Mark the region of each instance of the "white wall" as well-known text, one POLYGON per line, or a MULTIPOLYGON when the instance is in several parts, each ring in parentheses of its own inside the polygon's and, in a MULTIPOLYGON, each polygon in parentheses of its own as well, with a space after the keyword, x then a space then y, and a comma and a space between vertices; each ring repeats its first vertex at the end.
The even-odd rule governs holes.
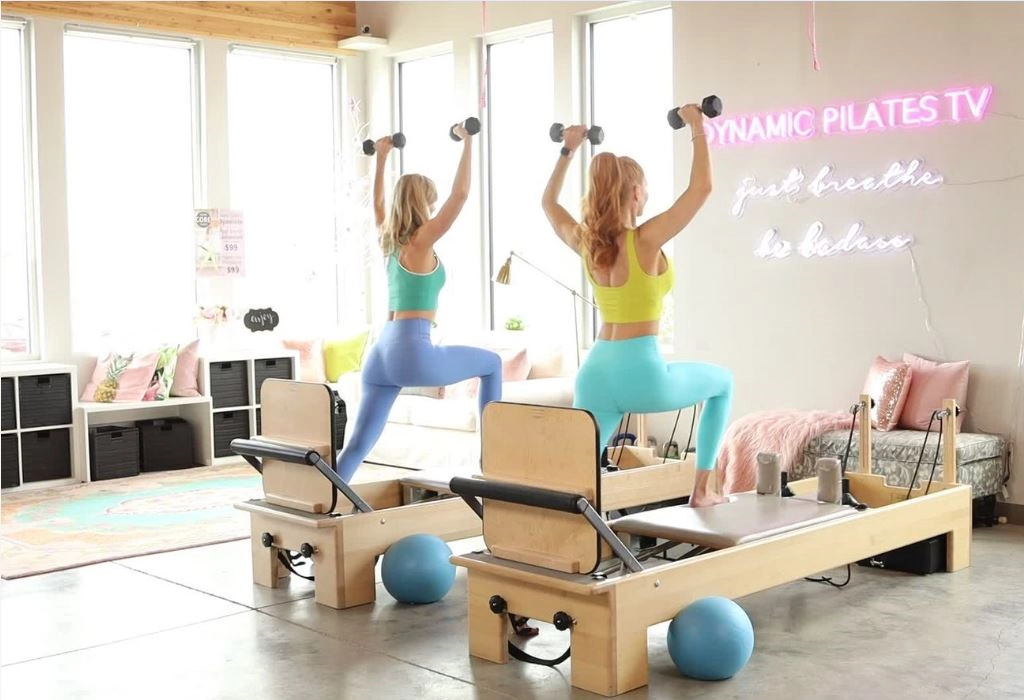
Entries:
MULTIPOLYGON (((1024 60, 1024 6, 1011 3, 817 3, 815 27, 821 70, 813 70, 807 30, 808 3, 729 3, 674 3, 676 101, 697 101, 708 92, 722 96, 727 116, 767 112, 987 84, 995 87, 987 116, 980 122, 814 138, 802 141, 713 149, 715 191, 702 212, 677 240, 676 358, 715 362, 729 367, 737 377, 734 415, 770 408, 845 410, 861 390, 870 361, 879 353, 895 360, 904 350, 944 360, 972 361, 965 428, 1024 438, 1024 411, 1015 412, 1014 401, 1024 402, 1024 370, 1018 365, 1024 309, 1024 240, 1019 228, 1024 179, 997 180, 1024 174, 1024 91, 1019 72, 1024 60), (754 201, 741 219, 730 214, 734 193, 745 176, 775 183, 793 166, 812 174, 827 163, 852 176, 881 175, 890 162, 916 158, 947 181, 937 188, 874 193, 847 193, 801 203, 754 201), (752 253, 769 227, 796 243, 814 220, 822 220, 828 237, 860 220, 867 235, 911 234, 917 275, 908 251, 811 259, 762 260, 752 253)), ((483 30, 480 3, 360 2, 357 21, 389 40, 389 47, 366 61, 367 105, 376 129, 391 126, 390 55, 451 41, 465 84, 458 86, 468 109, 474 108, 478 88, 475 43, 483 30)), ((556 109, 581 117, 577 17, 606 3, 486 3, 488 33, 550 19, 555 36, 556 109)), ((685 186, 691 154, 688 137, 665 132, 677 153, 677 192, 685 186)), ((651 428, 664 441, 675 416, 660 415, 651 428)), ((1012 479, 1010 501, 1024 504, 1024 477, 1012 479)))
MULTIPOLYGON (((995 87, 987 118, 979 122, 816 138, 803 142, 716 149, 714 157, 717 190, 680 245, 677 330, 680 356, 721 362, 736 373, 736 414, 772 407, 845 408, 860 390, 870 361, 877 353, 896 359, 904 350, 946 360, 971 360, 966 428, 1024 437, 1024 416, 1012 413, 1024 382, 1018 362, 1024 309, 1024 240, 1019 227, 1024 178, 1024 88, 1019 75, 1024 56, 1024 6, 998 3, 817 3, 816 32, 821 71, 813 71, 806 31, 806 3, 724 3, 698 8, 682 5, 674 20, 679 56, 676 83, 677 95, 722 94, 732 115, 987 84, 995 87), (946 183, 935 190, 845 194, 799 204, 758 202, 739 220, 729 213, 735 190, 745 176, 771 181, 796 165, 812 172, 828 162, 853 175, 880 174, 889 162, 915 158, 946 177, 946 183), (821 219, 831 234, 859 220, 870 234, 912 233, 919 280, 907 252, 826 259, 761 260, 750 254, 763 232, 776 226, 784 238, 799 238, 813 220, 821 219), (1019 179, 983 183, 1012 176, 1019 179)), ((1024 503, 1024 477, 1012 482, 1012 502, 1024 503)))

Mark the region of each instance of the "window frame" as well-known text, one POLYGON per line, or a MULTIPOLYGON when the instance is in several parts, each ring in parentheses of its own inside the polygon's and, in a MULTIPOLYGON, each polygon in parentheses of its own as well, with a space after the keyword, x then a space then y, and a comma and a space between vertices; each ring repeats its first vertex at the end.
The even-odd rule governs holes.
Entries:
POLYGON ((191 155, 193 166, 193 208, 199 208, 201 202, 206 202, 208 189, 206 173, 207 167, 207 157, 205 139, 205 114, 206 110, 205 85, 202 56, 203 48, 201 41, 187 36, 168 33, 158 33, 70 23, 64 26, 63 36, 65 40, 69 36, 111 37, 135 43, 162 45, 189 48, 189 70, 190 74, 192 149, 191 155))
MULTIPOLYGON (((205 116, 207 109, 205 74, 203 63, 204 47, 200 39, 169 32, 157 32, 69 22, 62 26, 62 47, 69 36, 115 39, 132 43, 170 46, 187 49, 189 56, 190 112, 192 179, 192 209, 204 207, 208 199, 206 124, 205 116)), ((191 307, 195 309, 199 298, 197 279, 194 267, 189 271, 193 276, 191 307)), ((76 345, 74 322, 67 327, 72 353, 82 352, 82 348, 76 345)), ((66 85, 63 91, 65 99, 65 134, 67 129, 66 85)), ((65 180, 68 174, 65 161, 65 180)), ((68 232, 71 224, 69 211, 68 232)), ((198 328, 194 328, 196 336, 198 338, 198 328)))
MULTIPOLYGON (((440 43, 405 51, 392 56, 391 103, 393 107, 391 117, 391 133, 403 131, 402 80, 401 72, 402 64, 432 58, 452 53, 453 71, 458 70, 457 57, 452 41, 440 43)), ((389 173, 392 177, 405 171, 405 161, 404 150, 397 149, 398 157, 391 162, 389 173)), ((457 92, 457 85, 453 74, 453 90, 457 92)))
MULTIPOLYGON (((341 255, 342 247, 342 203, 339 191, 345 177, 345 164, 348 160, 355 167, 355 145, 346 144, 347 131, 344 127, 344 109, 347 102, 346 80, 347 65, 343 57, 329 53, 263 46, 240 42, 233 42, 228 45, 227 54, 229 63, 231 54, 253 55, 320 63, 331 66, 333 149, 334 190, 334 223, 333 240, 335 317, 332 323, 337 326, 342 324, 342 280, 343 272, 341 255)), ((363 290, 365 301, 362 316, 367 324, 371 323, 372 307, 371 275, 364 273, 363 290)), ((231 186, 230 156, 228 162, 227 190, 230 198, 231 186)), ((230 142, 230 119, 228 119, 225 133, 230 142)))
POLYGON ((30 19, 5 16, 0 19, 0 26, 6 29, 15 29, 19 32, 22 63, 22 117, 23 123, 22 144, 24 164, 23 181, 25 192, 25 238, 28 297, 27 350, 22 352, 7 352, 4 358, 5 362, 15 363, 39 361, 45 356, 46 345, 42 333, 43 323, 40 301, 42 297, 41 236, 39 216, 38 148, 36 123, 37 111, 34 60, 34 27, 30 19))
MULTIPOLYGON (((472 206, 483 203, 483 198, 478 189, 479 177, 487 157, 487 146, 485 138, 485 115, 479 110, 470 109, 467 116, 478 116, 481 123, 481 132, 473 137, 476 141, 471 172, 470 199, 460 214, 454 227, 466 227, 478 232, 475 244, 480 246, 481 258, 475 261, 475 277, 472 293, 482 301, 471 313, 467 312, 465 317, 475 319, 469 327, 458 327, 452 323, 453 333, 464 333, 484 328, 487 324, 488 306, 488 297, 486 281, 484 277, 485 265, 486 236, 482 229, 484 212, 474 212, 474 219, 468 219, 472 206)), ((402 102, 402 66, 407 63, 450 55, 452 62, 452 97, 455 102, 460 102, 463 94, 458 83, 460 53, 456 50, 454 42, 447 41, 396 53, 391 58, 391 133, 404 130, 404 108, 402 102)), ((385 176, 391 178, 391 187, 405 171, 408 163, 403 149, 397 151, 398 157, 391 160, 385 176)), ((439 207, 447 196, 450 180, 434 181, 438 189, 439 207)), ((478 76, 471 76, 470 83, 474 95, 478 92, 479 86, 478 76)), ((392 190, 385 181, 385 204, 390 207, 392 190)), ((444 325, 450 324, 451 320, 442 311, 435 322, 444 325)))
MULTIPOLYGON (((494 252, 495 246, 494 240, 495 228, 493 205, 493 169, 491 103, 493 73, 488 69, 485 73, 485 81, 482 87, 487 100, 485 107, 481 111, 481 135, 484 139, 481 150, 481 176, 483 184, 481 188, 481 226, 484 232, 482 250, 481 269, 485 276, 481 280, 481 291, 484 296, 485 321, 491 330, 501 330, 505 325, 496 317, 494 285, 498 270, 495 266, 494 252)), ((545 34, 552 34, 552 72, 555 72, 557 37, 553 23, 550 19, 490 33, 479 39, 477 46, 477 59, 480 65, 489 68, 492 46, 532 38, 545 34)), ((581 341, 586 339, 587 313, 582 313, 581 341)), ((577 174, 581 172, 577 166, 571 169, 577 174)), ((552 104, 557 103, 552 94, 552 104)), ((580 283, 584 282, 581 271, 580 283)))

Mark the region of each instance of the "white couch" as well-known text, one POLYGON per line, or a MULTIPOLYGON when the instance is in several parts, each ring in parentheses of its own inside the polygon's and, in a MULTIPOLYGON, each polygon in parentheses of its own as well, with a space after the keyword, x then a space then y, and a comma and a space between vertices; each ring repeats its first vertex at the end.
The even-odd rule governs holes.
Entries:
MULTIPOLYGON (((442 468, 446 470, 463 471, 479 469, 480 460, 480 435, 477 398, 439 398, 436 389, 404 390, 396 400, 384 430, 372 451, 366 458, 365 462, 417 469, 442 468)), ((574 393, 575 356, 570 349, 524 331, 490 331, 472 336, 442 340, 446 342, 488 347, 497 350, 525 347, 531 370, 525 380, 503 382, 502 401, 571 407, 574 393)), ((361 391, 361 374, 357 371, 342 375, 334 386, 347 405, 346 442, 354 429, 361 391)))

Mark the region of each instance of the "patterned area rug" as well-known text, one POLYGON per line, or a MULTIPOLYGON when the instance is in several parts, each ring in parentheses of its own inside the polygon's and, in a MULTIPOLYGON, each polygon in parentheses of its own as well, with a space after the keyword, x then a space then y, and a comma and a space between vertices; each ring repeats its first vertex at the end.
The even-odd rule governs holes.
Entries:
POLYGON ((262 496, 261 477, 252 467, 243 463, 141 474, 134 477, 5 494, 0 499, 0 577, 10 579, 117 559, 241 539, 249 537, 249 514, 233 507, 238 502, 262 496))

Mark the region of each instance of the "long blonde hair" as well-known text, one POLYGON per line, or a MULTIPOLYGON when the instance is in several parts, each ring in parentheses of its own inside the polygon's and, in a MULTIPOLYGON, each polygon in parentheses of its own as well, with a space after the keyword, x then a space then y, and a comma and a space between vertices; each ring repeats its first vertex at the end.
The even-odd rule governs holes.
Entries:
POLYGON ((395 187, 391 210, 379 232, 379 241, 384 255, 390 255, 408 243, 415 231, 430 218, 430 211, 437 198, 436 188, 432 180, 420 174, 407 174, 400 177, 395 187))
POLYGON ((582 218, 578 233, 584 257, 590 269, 607 267, 614 262, 616 253, 615 240, 627 224, 627 214, 634 187, 644 182, 643 170, 634 159, 605 152, 595 156, 590 163, 587 192, 582 202, 582 218))

